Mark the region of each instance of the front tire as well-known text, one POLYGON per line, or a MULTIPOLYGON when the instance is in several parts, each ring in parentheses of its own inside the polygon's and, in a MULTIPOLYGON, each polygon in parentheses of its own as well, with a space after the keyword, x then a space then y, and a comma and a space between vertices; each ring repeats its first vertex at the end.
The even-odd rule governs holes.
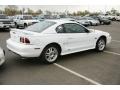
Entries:
POLYGON ((96 50, 100 52, 104 51, 104 50, 106 46, 106 40, 104 38, 100 38, 100 40, 99 38, 96 44, 96 50))
POLYGON ((59 54, 59 50, 56 46, 52 45, 50 45, 46 47, 43 51, 41 57, 44 63, 51 64, 56 62, 58 57, 59 57, 60 53, 59 54))

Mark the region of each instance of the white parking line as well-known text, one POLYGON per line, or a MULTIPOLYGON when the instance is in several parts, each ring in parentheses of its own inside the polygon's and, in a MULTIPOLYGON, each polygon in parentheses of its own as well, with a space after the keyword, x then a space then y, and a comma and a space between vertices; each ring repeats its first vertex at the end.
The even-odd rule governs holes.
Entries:
POLYGON ((83 79, 86 80, 91 83, 97 85, 103 85, 93 80, 82 75, 72 70, 61 65, 56 63, 54 63, 54 65, 64 70, 69 72, 70 73, 83 79))
POLYGON ((120 44, 120 41, 118 40, 111 40, 114 42, 119 42, 120 44))
POLYGON ((108 53, 120 56, 120 54, 115 52, 107 51, 103 51, 106 53, 108 53))
MULTIPOLYGON (((64 70, 69 72, 70 73, 83 79, 93 84, 98 85, 103 85, 101 84, 100 83, 93 80, 87 77, 76 72, 72 70, 61 65, 56 63, 54 63, 54 65, 64 70)), ((107 51, 103 51, 106 53, 112 54, 120 56, 120 54, 115 52, 107 51)), ((118 40, 111 40, 114 42, 119 42, 120 44, 120 41, 118 40)))

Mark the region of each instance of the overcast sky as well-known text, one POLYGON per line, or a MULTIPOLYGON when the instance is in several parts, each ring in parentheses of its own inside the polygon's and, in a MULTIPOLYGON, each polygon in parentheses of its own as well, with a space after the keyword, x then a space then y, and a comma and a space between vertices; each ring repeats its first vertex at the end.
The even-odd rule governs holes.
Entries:
MULTIPOLYGON (((17 6, 21 9, 22 8, 27 8, 25 9, 30 8, 32 8, 30 9, 36 10, 40 9, 44 11, 48 10, 51 11, 55 12, 53 11, 58 12, 64 12, 66 10, 70 12, 78 11, 79 10, 83 10, 81 11, 86 10, 88 10, 92 12, 96 12, 97 10, 97 12, 101 11, 104 12, 112 9, 113 8, 118 9, 116 10, 120 11, 120 5, 108 5, 110 6, 106 5, 19 5, 17 6)), ((1 4, 0 9, 2 9, 6 6, 4 5, 2 5, 1 4)))

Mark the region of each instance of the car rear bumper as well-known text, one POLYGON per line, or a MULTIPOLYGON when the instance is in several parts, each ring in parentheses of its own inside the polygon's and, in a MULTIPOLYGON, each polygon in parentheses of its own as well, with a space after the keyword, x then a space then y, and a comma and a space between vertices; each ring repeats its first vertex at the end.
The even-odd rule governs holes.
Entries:
POLYGON ((10 39, 8 39, 6 43, 7 43, 7 48, 11 51, 22 57, 28 58, 31 57, 39 57, 42 51, 39 47, 40 46, 31 45, 27 45, 15 42, 10 39))

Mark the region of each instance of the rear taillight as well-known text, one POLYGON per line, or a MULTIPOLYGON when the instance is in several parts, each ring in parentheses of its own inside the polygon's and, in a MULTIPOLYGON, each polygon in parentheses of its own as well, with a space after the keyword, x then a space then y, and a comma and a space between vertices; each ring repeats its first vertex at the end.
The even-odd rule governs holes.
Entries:
POLYGON ((24 37, 20 37, 20 41, 21 43, 30 44, 30 40, 29 39, 24 37))
POLYGON ((24 43, 24 37, 20 37, 20 42, 24 43))
POLYGON ((25 43, 30 44, 30 40, 27 38, 25 38, 25 43))

